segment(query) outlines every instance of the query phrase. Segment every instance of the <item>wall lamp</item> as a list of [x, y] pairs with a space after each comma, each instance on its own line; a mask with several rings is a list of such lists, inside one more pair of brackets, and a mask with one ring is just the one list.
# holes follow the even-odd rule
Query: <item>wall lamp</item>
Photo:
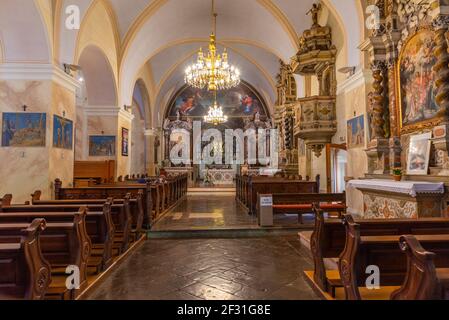
[[77, 65], [69, 64], [65, 64], [65, 63], [63, 64], [64, 68], [64, 72], [69, 75], [72, 76], [73, 76], [72, 72], [76, 72], [77, 75], [76, 78], [79, 82], [84, 82], [84, 78], [81, 66]]

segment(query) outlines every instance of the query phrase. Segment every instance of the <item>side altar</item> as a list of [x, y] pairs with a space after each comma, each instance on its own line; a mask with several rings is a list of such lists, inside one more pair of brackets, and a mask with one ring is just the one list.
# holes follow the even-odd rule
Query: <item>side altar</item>
[[364, 211], [362, 214], [363, 218], [372, 219], [399, 219], [403, 218], [412, 219], [427, 217], [441, 217], [441, 213], [443, 209], [443, 199], [445, 191], [444, 183], [437, 183], [418, 181], [406, 181], [398, 182], [390, 180], [370, 179], [372, 180], [353, 180], [348, 182], [348, 187], [356, 188], [363, 193], [363, 203]]
[[[365, 112], [368, 140], [364, 151], [353, 150], [353, 158], [360, 156], [365, 152], [366, 160], [365, 178], [358, 180], [348, 177], [347, 192], [348, 211], [354, 214], [360, 214], [367, 218], [411, 218], [447, 216], [449, 200], [449, 112], [448, 90], [449, 86], [449, 61], [448, 48], [449, 26], [449, 3], [445, 1], [424, 0], [420, 1], [384, 0], [372, 1], [379, 9], [379, 27], [373, 29], [360, 47], [364, 54], [365, 65], [370, 67], [372, 75], [369, 86], [364, 86], [367, 93]], [[354, 176], [361, 177], [361, 173], [353, 172]]]

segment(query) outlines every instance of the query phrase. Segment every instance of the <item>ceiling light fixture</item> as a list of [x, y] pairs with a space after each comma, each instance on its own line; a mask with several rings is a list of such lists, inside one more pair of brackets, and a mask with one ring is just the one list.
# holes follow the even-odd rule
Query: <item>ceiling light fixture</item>
[[200, 48], [196, 62], [189, 66], [185, 71], [185, 82], [189, 85], [196, 88], [202, 89], [206, 88], [210, 91], [223, 90], [232, 88], [238, 86], [240, 82], [240, 73], [239, 69], [229, 64], [228, 59], [228, 54], [225, 48], [221, 56], [217, 51], [216, 40], [217, 18], [218, 15], [215, 11], [215, 0], [212, 0], [212, 32], [210, 36], [209, 49], [206, 57], [204, 54], [202, 48]]

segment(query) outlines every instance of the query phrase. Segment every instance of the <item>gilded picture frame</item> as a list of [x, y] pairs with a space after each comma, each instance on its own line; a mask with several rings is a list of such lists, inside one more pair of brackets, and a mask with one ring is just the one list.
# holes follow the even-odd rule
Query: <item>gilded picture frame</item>
[[[402, 48], [400, 52], [395, 74], [397, 95], [396, 104], [401, 134], [407, 134], [433, 127], [441, 123], [442, 117], [438, 115], [439, 108], [436, 104], [435, 99], [435, 74], [433, 71], [433, 67], [436, 62], [436, 58], [434, 55], [435, 44], [433, 38], [433, 30], [429, 27], [421, 27], [418, 31], [409, 37]], [[406, 72], [409, 65], [414, 70], [411, 72]], [[407, 78], [410, 73], [415, 78]], [[416, 55], [411, 54], [414, 50]], [[419, 46], [426, 46], [424, 49]], [[403, 92], [407, 92], [408, 97]], [[423, 41], [431, 41], [426, 43]]]

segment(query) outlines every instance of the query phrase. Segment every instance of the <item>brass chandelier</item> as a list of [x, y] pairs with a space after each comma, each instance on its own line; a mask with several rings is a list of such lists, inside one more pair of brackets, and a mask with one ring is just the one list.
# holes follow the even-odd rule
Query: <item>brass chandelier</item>
[[210, 36], [209, 46], [209, 50], [206, 57], [201, 47], [198, 53], [197, 61], [185, 69], [185, 82], [189, 85], [196, 88], [202, 89], [206, 88], [210, 91], [223, 90], [229, 89], [237, 86], [240, 82], [240, 73], [239, 69], [229, 64], [227, 52], [225, 48], [222, 55], [217, 53], [216, 40], [216, 29], [217, 13], [215, 13], [215, 2], [212, 0], [212, 25], [213, 30]]
[[215, 93], [214, 102], [213, 106], [210, 107], [207, 115], [205, 117], [204, 115], [204, 120], [206, 123], [210, 123], [215, 125], [216, 126], [220, 124], [225, 123], [228, 121], [228, 117], [224, 115], [224, 113], [221, 106], [219, 106], [217, 101], [216, 92]]

